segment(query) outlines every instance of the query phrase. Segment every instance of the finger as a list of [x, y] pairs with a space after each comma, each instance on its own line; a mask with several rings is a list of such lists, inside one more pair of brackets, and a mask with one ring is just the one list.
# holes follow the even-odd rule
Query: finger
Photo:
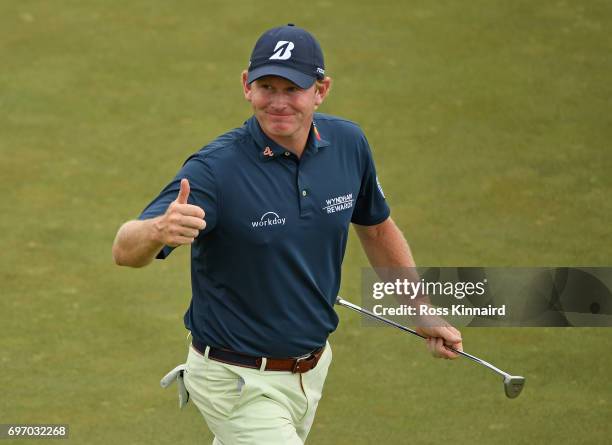
[[185, 216], [181, 217], [180, 222], [181, 226], [189, 228], [197, 229], [198, 230], [202, 230], [206, 227], [206, 223], [204, 219], [192, 216]]
[[446, 326], [441, 329], [440, 335], [444, 340], [446, 344], [455, 344], [461, 342], [462, 340], [460, 332], [455, 328], [451, 326]]
[[439, 351], [440, 352], [440, 356], [446, 359], [454, 359], [460, 356], [456, 353], [455, 352], [450, 350], [449, 346], [445, 345], [444, 341], [441, 342], [441, 347]]
[[186, 237], [191, 238], [195, 238], [199, 235], [199, 231], [195, 229], [191, 229], [186, 227], [180, 227], [176, 232], [178, 236]]
[[442, 338], [436, 337], [432, 337], [431, 340], [431, 346], [432, 344], [431, 350], [432, 356], [435, 358], [441, 358], [442, 356], [440, 349], [441, 339]]
[[200, 207], [195, 205], [190, 204], [186, 204], [176, 203], [173, 209], [182, 215], [189, 216], [197, 217], [203, 219], [205, 215], [205, 211]]
[[459, 351], [463, 351], [463, 349], [462, 342], [459, 342], [452, 345], [452, 346], [455, 350]]
[[459, 354], [456, 353], [446, 348], [444, 348], [443, 355], [444, 358], [449, 359], [455, 359], [459, 357]]
[[440, 345], [441, 339], [438, 337], [436, 337], [432, 339], [432, 343], [433, 355], [435, 358], [439, 358], [441, 357], [440, 350]]
[[433, 337], [428, 337], [426, 340], [428, 349], [430, 353], [433, 357], [436, 357], [435, 344], [435, 338]]
[[453, 343], [458, 343], [462, 341], [462, 336], [460, 331], [454, 327], [450, 326], [449, 325], [449, 329], [454, 336], [456, 337], [456, 341]]
[[190, 237], [179, 236], [175, 236], [171, 238], [171, 239], [168, 243], [169, 246], [176, 247], [182, 245], [192, 244], [194, 242], [194, 238]]
[[437, 336], [434, 340], [434, 345], [435, 357], [439, 358], [445, 356], [445, 352], [444, 341], [442, 338], [438, 337]]
[[188, 200], [188, 197], [190, 192], [190, 188], [189, 181], [185, 178], [181, 180], [180, 184], [180, 188], [178, 196], [176, 200], [179, 204], [186, 204]]

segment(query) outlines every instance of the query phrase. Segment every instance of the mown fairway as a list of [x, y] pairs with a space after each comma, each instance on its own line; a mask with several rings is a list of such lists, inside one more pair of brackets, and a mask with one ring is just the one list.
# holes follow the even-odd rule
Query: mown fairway
[[[179, 412], [174, 388], [162, 391], [158, 379], [186, 356], [187, 341], [181, 318], [189, 302], [188, 249], [177, 250], [168, 260], [139, 271], [113, 266], [110, 247], [120, 223], [136, 216], [174, 174], [187, 156], [221, 133], [242, 123], [251, 113], [240, 92], [239, 74], [246, 66], [252, 45], [262, 30], [291, 21], [310, 30], [321, 40], [335, 87], [321, 111], [360, 122], [370, 140], [393, 217], [406, 234], [419, 264], [447, 266], [491, 266], [612, 265], [612, 159], [610, 141], [612, 137], [612, 5], [605, 1], [317, 1], [313, 2], [163, 1], [3, 1], [0, 5], [0, 230], [0, 423], [70, 423], [72, 444], [209, 444], [212, 438], [195, 406]], [[498, 376], [465, 360], [449, 362], [430, 359], [422, 342], [390, 329], [362, 327], [359, 317], [340, 308], [341, 325], [332, 338], [334, 360], [309, 444], [465, 444], [604, 443], [610, 439], [612, 330], [583, 328], [464, 329], [465, 349], [528, 380], [522, 396], [507, 401]], [[368, 264], [353, 234], [344, 265], [342, 296], [359, 303], [361, 268]]]

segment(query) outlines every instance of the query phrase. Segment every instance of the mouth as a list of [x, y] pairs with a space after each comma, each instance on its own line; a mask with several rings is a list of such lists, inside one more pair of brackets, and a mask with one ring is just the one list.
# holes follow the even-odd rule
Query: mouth
[[275, 119], [286, 119], [291, 117], [293, 115], [291, 114], [285, 114], [279, 113], [267, 112], [267, 114], [271, 117]]

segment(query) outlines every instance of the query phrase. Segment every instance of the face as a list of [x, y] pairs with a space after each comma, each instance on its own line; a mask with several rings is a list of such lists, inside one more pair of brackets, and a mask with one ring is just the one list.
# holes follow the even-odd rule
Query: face
[[274, 76], [267, 76], [256, 80], [249, 85], [246, 81], [247, 73], [243, 72], [242, 78], [245, 97], [251, 104], [255, 115], [263, 131], [270, 137], [278, 142], [289, 144], [293, 141], [299, 141], [306, 138], [310, 130], [314, 111], [323, 101], [328, 91], [329, 81], [323, 81], [323, 85], [318, 87], [315, 83], [309, 89], [302, 89], [285, 78]]

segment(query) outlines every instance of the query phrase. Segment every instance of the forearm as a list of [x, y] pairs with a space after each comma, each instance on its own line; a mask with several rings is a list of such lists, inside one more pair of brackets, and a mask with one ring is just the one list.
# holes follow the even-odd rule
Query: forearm
[[[374, 226], [354, 226], [370, 264], [383, 282], [407, 281], [416, 283], [420, 280], [411, 250], [404, 236], [392, 219], [388, 218], [385, 222]], [[429, 299], [423, 295], [417, 295], [406, 302], [410, 304], [421, 303], [428, 303]], [[397, 297], [404, 303], [405, 297]]]
[[112, 247], [113, 259], [117, 265], [135, 267], [143, 267], [152, 262], [164, 245], [156, 235], [157, 231], [155, 225], [159, 217], [146, 220], [135, 220], [129, 221], [122, 225], [118, 231]]
[[372, 267], [377, 268], [412, 268], [416, 266], [409, 246], [405, 238], [397, 226], [390, 217], [386, 221], [378, 225], [368, 227], [355, 225], [355, 228], [367, 257]]

